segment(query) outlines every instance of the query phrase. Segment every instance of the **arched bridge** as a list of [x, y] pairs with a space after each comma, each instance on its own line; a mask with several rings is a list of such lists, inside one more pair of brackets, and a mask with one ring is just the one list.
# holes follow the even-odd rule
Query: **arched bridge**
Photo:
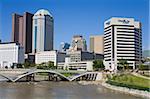
[[28, 81], [34, 81], [34, 77], [36, 73], [48, 73], [49, 80], [56, 80], [57, 82], [57, 79], [60, 79], [64, 81], [81, 81], [79, 80], [93, 81], [102, 79], [102, 73], [98, 72], [86, 72], [76, 75], [75, 75], [71, 77], [67, 77], [60, 73], [52, 70], [42, 70], [34, 69], [36, 70], [31, 70], [23, 73], [14, 77], [9, 77], [3, 74], [0, 74], [0, 76], [4, 77], [5, 78], [9, 81], [14, 82], [16, 82], [23, 78], [25, 78], [27, 82]]
[[79, 75], [73, 76], [74, 77], [70, 78], [70, 81], [82, 81], [80, 80], [92, 81], [101, 80], [102, 78], [102, 73], [98, 72], [87, 72], [83, 73]]
[[13, 79], [12, 78], [7, 76], [3, 74], [0, 74], [0, 76], [4, 78], [9, 81], [12, 81], [13, 83]]

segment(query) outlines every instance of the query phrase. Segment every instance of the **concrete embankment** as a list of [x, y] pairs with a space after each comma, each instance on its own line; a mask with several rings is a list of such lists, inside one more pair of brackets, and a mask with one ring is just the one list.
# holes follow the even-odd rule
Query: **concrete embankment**
[[105, 87], [106, 88], [117, 91], [127, 94], [130, 94], [136, 96], [141, 97], [145, 99], [146, 97], [146, 99], [150, 99], [150, 92], [146, 91], [137, 90], [135, 89], [131, 89], [124, 87], [120, 87], [112, 85], [109, 84], [104, 82], [98, 81], [80, 81], [77, 83], [84, 85], [88, 85], [92, 84], [97, 85], [101, 85]]

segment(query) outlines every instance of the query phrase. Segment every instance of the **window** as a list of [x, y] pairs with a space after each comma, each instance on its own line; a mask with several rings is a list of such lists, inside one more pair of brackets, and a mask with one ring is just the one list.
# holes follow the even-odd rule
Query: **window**
[[35, 26], [35, 35], [34, 33], [35, 37], [35, 40], [34, 43], [35, 41], [34, 46], [36, 50], [37, 38], [37, 26]]
[[37, 24], [37, 19], [35, 19], [35, 24]]

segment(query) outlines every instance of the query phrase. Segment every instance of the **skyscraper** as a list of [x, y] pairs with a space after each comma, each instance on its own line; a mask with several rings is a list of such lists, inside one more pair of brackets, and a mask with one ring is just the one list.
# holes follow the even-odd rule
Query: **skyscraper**
[[[19, 20], [22, 18], [20, 17], [24, 17], [18, 14], [14, 13], [12, 15], [12, 42], [19, 42], [19, 31], [23, 31], [23, 29], [19, 27], [21, 26], [23, 26], [19, 24], [23, 21]], [[21, 21], [21, 22], [20, 23], [20, 21]], [[22, 24], [23, 24], [23, 23], [22, 22]]]
[[103, 54], [104, 52], [104, 36], [102, 35], [98, 35], [94, 36], [90, 36], [90, 51], [96, 53]]
[[79, 35], [75, 35], [74, 37], [73, 35], [72, 41], [72, 45], [71, 46], [72, 50], [76, 51], [79, 50], [83, 51], [87, 51], [87, 49], [86, 40], [82, 37], [84, 36]]
[[32, 47], [32, 51], [33, 53], [43, 51], [48, 51], [53, 50], [53, 18], [51, 14], [46, 10], [42, 9], [39, 10], [34, 14], [33, 19], [33, 33], [32, 31], [33, 36]]
[[126, 60], [129, 66], [129, 68], [135, 69], [141, 61], [142, 57], [142, 38], [141, 23], [137, 21], [136, 21], [132, 18], [116, 18], [114, 17], [110, 19], [106, 21], [105, 20], [104, 27], [104, 58], [106, 69], [115, 70], [117, 70], [117, 66], [119, 66], [119, 60], [121, 59]]
[[33, 14], [27, 12], [26, 11], [22, 17], [21, 15], [14, 13], [12, 16], [12, 42], [16, 42], [20, 43], [20, 45], [24, 47], [26, 55], [27, 53], [31, 53], [32, 51], [32, 20]]

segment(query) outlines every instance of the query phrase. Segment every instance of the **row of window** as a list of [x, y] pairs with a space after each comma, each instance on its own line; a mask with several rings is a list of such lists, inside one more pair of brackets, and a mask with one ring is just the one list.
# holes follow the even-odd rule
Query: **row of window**
[[129, 33], [136, 33], [133, 31], [125, 31], [117, 30], [117, 32]]
[[109, 38], [105, 38], [104, 41], [104, 42], [112, 39], [110, 38], [112, 37], [107, 37]]
[[105, 47], [108, 46], [112, 45], [110, 44], [112, 43], [107, 43], [109, 44], [104, 44]]
[[109, 26], [104, 28], [105, 30], [113, 26], [117, 26], [125, 28], [123, 27], [133, 27], [134, 29], [134, 26], [132, 25], [111, 25]]
[[116, 29], [128, 30], [134, 30], [134, 28], [128, 28], [124, 27], [120, 27]]
[[[140, 61], [139, 57], [138, 59], [134, 58], [136, 59], [125, 59], [128, 61]], [[120, 59], [124, 59], [124, 57], [120, 57], [116, 59], [119, 61]], [[107, 58], [109, 59], [105, 59], [105, 61], [111, 61], [111, 59]]]
[[106, 36], [104, 34], [104, 39], [108, 37], [111, 37], [111, 34], [110, 34]]
[[104, 30], [105, 33], [111, 30], [111, 28], [110, 28], [106, 30]]

